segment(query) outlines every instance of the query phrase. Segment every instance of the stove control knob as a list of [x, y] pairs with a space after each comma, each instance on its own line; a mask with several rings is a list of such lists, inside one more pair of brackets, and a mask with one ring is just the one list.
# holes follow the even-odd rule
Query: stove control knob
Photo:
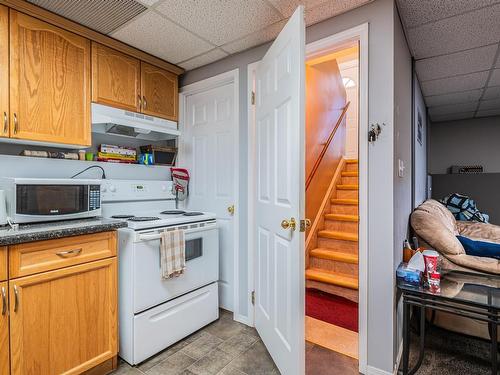
[[106, 186], [102, 186], [101, 191], [101, 192], [105, 193], [107, 190]]
[[109, 191], [112, 192], [116, 192], [116, 187], [114, 185], [110, 185], [109, 187]]
[[164, 185], [161, 186], [162, 191], [166, 191], [167, 189], [168, 188]]

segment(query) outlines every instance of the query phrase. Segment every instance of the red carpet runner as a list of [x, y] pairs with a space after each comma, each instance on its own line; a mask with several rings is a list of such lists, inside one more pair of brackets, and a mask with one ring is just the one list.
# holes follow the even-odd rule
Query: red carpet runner
[[342, 297], [337, 296], [313, 289], [306, 289], [306, 315], [313, 318], [356, 332], [358, 332], [358, 304]]

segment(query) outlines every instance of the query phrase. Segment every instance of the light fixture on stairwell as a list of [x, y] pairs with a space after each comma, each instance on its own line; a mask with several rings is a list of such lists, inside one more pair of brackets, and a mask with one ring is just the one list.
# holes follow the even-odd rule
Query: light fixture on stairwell
[[342, 77], [343, 84], [345, 88], [352, 88], [356, 86], [356, 84], [354, 80], [348, 77], [344, 77], [343, 79]]

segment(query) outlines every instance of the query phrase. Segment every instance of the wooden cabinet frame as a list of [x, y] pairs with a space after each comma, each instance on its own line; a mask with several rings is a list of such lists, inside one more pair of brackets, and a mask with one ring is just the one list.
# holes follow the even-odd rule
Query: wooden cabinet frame
[[10, 133], [9, 122], [10, 115], [9, 104], [9, 23], [8, 8], [0, 5], [0, 119], [1, 117], [0, 126], [0, 137], [9, 137]]

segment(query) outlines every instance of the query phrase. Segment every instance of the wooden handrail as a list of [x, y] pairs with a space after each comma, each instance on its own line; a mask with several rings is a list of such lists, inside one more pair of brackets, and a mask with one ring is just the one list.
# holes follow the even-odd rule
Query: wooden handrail
[[307, 190], [312, 181], [313, 178], [318, 169], [320, 164], [334, 137], [338, 128], [342, 122], [346, 114], [348, 108], [351, 102], [347, 102], [340, 116], [330, 134], [326, 142], [323, 147], [323, 148], [312, 169], [306, 181], [306, 190]]

